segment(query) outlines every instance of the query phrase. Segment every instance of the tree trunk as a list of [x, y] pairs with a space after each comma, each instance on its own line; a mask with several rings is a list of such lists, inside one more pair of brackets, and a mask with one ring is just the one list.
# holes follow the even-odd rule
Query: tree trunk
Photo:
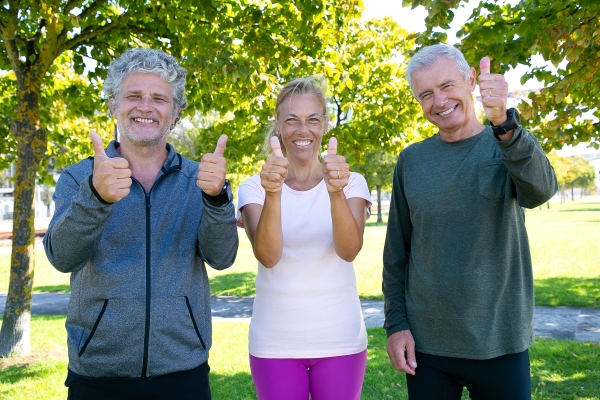
[[11, 128], [18, 143], [18, 154], [15, 179], [11, 266], [10, 279], [2, 327], [0, 331], [0, 357], [6, 357], [13, 354], [20, 355], [27, 355], [30, 351], [30, 316], [34, 270], [34, 190], [37, 171], [45, 154], [47, 145], [47, 135], [40, 125], [39, 98], [39, 83], [41, 79], [37, 78], [37, 84], [31, 84], [36, 78], [30, 76], [25, 79], [30, 84], [19, 89], [19, 95], [17, 119]]
[[380, 223], [382, 222], [382, 216], [381, 197], [381, 185], [377, 185], [376, 187], [377, 193], [378, 213], [378, 215], [377, 222]]

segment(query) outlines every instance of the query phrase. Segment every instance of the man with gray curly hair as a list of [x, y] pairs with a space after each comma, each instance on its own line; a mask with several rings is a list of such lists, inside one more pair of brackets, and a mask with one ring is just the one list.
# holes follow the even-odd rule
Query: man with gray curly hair
[[185, 90], [186, 72], [173, 57], [159, 50], [137, 48], [128, 50], [111, 63], [104, 89], [111, 115], [116, 119], [120, 137], [104, 148], [101, 137], [94, 131], [90, 132], [95, 155], [64, 170], [58, 181], [54, 197], [56, 210], [44, 239], [45, 254], [58, 271], [71, 273], [71, 293], [66, 324], [68, 339], [69, 364], [66, 382], [69, 399], [210, 399], [208, 355], [212, 343], [210, 297], [205, 263], [216, 269], [225, 269], [233, 264], [238, 248], [235, 215], [223, 154], [228, 136], [220, 137], [214, 153], [204, 155], [200, 163], [183, 158], [165, 139], [187, 105]]

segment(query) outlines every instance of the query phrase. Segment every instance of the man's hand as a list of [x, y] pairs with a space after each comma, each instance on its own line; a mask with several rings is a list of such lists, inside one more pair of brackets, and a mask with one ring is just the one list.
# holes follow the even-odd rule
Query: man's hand
[[415, 354], [415, 343], [412, 334], [408, 329], [394, 333], [388, 337], [387, 352], [393, 366], [396, 370], [404, 372], [408, 374], [415, 375], [417, 366]]
[[506, 105], [508, 94], [508, 85], [503, 74], [490, 74], [490, 59], [487, 57], [483, 57], [480, 62], [479, 88], [482, 102], [485, 112], [486, 118], [497, 127], [507, 121], [506, 109]]
[[278, 137], [271, 137], [270, 143], [273, 154], [274, 155], [268, 158], [262, 168], [260, 175], [262, 187], [268, 192], [274, 193], [281, 192], [285, 178], [287, 177], [288, 171], [288, 160], [283, 155]]
[[337, 139], [333, 136], [328, 143], [327, 155], [323, 159], [323, 172], [328, 191], [333, 193], [342, 191], [344, 187], [348, 185], [350, 176], [349, 165], [346, 161], [345, 157], [341, 155], [337, 155]]
[[94, 130], [90, 130], [90, 136], [94, 149], [94, 161], [92, 181], [94, 188], [100, 197], [105, 201], [109, 203], [115, 203], [128, 195], [132, 184], [131, 171], [129, 168], [129, 163], [125, 158], [119, 157], [110, 158], [106, 155], [101, 138]]
[[215, 151], [212, 154], [208, 153], [203, 156], [198, 167], [197, 186], [209, 196], [216, 196], [220, 194], [225, 184], [226, 172], [226, 161], [223, 155], [226, 147], [227, 135], [221, 135], [217, 143]]

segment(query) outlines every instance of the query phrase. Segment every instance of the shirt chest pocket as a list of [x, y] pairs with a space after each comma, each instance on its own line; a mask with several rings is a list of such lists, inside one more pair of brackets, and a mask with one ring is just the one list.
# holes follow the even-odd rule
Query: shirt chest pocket
[[478, 179], [479, 195], [488, 199], [496, 199], [504, 197], [506, 185], [507, 174], [508, 172], [506, 167], [499, 158], [482, 162], [479, 164]]

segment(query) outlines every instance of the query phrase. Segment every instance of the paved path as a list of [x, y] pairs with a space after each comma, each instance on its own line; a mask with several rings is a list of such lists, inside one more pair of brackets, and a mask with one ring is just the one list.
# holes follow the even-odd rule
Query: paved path
[[[559, 307], [536, 307], [534, 317], [534, 332], [536, 336], [575, 340], [585, 342], [595, 342], [600, 343], [600, 309], [587, 309]], [[217, 296], [211, 298], [211, 305], [213, 321], [240, 321], [249, 322], [252, 313], [253, 297], [227, 297]], [[32, 314], [43, 314], [47, 315], [66, 314], [69, 297], [69, 294], [52, 293], [35, 293], [33, 297]], [[361, 300], [363, 314], [367, 327], [383, 327], [383, 302], [372, 300]], [[6, 298], [6, 293], [0, 293], [0, 312], [3, 315]]]

